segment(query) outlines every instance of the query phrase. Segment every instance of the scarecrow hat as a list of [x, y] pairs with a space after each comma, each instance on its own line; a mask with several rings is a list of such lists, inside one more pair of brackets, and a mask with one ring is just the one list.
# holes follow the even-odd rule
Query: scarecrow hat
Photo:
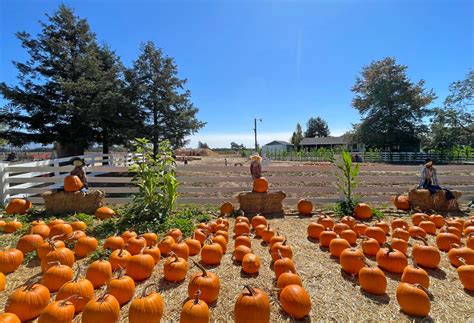
[[253, 161], [261, 161], [262, 159], [262, 157], [257, 153], [255, 154], [250, 156], [250, 159]]
[[79, 166], [77, 162], [82, 162], [82, 166], [90, 166], [86, 164], [84, 159], [82, 158], [77, 157], [73, 157], [72, 159], [71, 157], [70, 164], [74, 166]]

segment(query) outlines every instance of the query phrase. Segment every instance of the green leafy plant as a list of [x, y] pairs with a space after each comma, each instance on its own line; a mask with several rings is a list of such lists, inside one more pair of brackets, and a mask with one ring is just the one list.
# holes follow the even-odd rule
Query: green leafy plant
[[334, 173], [338, 179], [336, 185], [341, 194], [344, 196], [344, 200], [337, 202], [334, 210], [337, 215], [352, 215], [354, 211], [354, 207], [358, 202], [358, 198], [354, 194], [354, 189], [359, 185], [358, 177], [360, 168], [360, 164], [356, 163], [354, 166], [350, 153], [344, 150], [341, 154], [341, 160], [334, 160], [334, 165], [339, 169]]
[[148, 140], [144, 138], [137, 138], [134, 144], [135, 152], [132, 163], [129, 170], [133, 174], [132, 183], [139, 188], [139, 192], [134, 194], [133, 199], [130, 205], [130, 211], [129, 216], [132, 223], [139, 223], [144, 221], [157, 220], [163, 223], [172, 211], [178, 196], [177, 189], [179, 185], [176, 176], [175, 170], [176, 166], [171, 147], [168, 141], [161, 142], [159, 148], [159, 153], [155, 156], [152, 146]]

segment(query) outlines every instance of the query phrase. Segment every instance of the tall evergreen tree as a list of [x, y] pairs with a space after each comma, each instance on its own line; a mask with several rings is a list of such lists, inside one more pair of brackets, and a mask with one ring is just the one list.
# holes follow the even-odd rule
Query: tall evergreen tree
[[305, 137], [312, 137], [310, 138], [319, 137], [327, 137], [330, 135], [330, 131], [328, 125], [326, 121], [320, 117], [312, 117], [308, 120], [307, 124], [307, 128], [305, 132]]
[[301, 125], [299, 124], [301, 123], [297, 123], [296, 128], [296, 129], [293, 133], [291, 138], [291, 142], [298, 151], [300, 150], [300, 143], [303, 138], [303, 134]]
[[359, 111], [362, 117], [361, 123], [357, 126], [355, 136], [358, 140], [363, 142], [369, 147], [387, 148], [391, 150], [398, 146], [415, 147], [419, 145], [421, 134], [427, 130], [422, 120], [428, 113], [428, 106], [436, 97], [432, 90], [424, 90], [424, 81], [420, 79], [419, 83], [411, 83], [406, 74], [407, 66], [397, 64], [394, 58], [386, 58], [379, 61], [375, 61], [364, 67], [360, 75], [356, 79], [356, 83], [351, 90], [356, 94], [351, 105]]
[[190, 99], [191, 92], [185, 88], [186, 80], [178, 78], [178, 71], [173, 59], [164, 55], [161, 49], [155, 47], [154, 42], [148, 42], [142, 46], [140, 56], [134, 61], [133, 68], [128, 71], [127, 76], [132, 95], [131, 99], [140, 109], [145, 118], [144, 136], [148, 138], [153, 144], [155, 154], [157, 154], [160, 140], [168, 139], [174, 147], [184, 146], [186, 137], [196, 132], [206, 124], [200, 121], [196, 117], [198, 110], [193, 104]]

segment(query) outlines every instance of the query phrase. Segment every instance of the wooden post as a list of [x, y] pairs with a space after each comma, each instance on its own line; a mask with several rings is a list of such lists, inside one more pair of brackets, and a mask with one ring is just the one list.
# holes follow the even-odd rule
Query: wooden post
[[8, 163], [4, 163], [0, 162], [0, 203], [4, 205], [5, 206], [8, 202], [10, 196], [9, 191], [9, 185], [8, 180], [9, 174], [6, 168], [8, 165]]

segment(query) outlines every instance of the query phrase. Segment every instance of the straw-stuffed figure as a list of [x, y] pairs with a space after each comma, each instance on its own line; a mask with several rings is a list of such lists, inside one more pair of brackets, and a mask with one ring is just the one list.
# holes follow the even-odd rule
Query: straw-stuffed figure
[[253, 179], [256, 179], [262, 177], [262, 164], [261, 166], [262, 157], [261, 157], [257, 154], [259, 153], [255, 154], [250, 157], [251, 161], [250, 168], [250, 172]]
[[84, 167], [87, 166], [84, 160], [78, 157], [75, 157], [70, 160], [70, 162], [74, 167], [74, 168], [70, 173], [70, 175], [74, 175], [79, 177], [79, 178], [83, 184], [83, 188], [81, 190], [82, 192], [86, 192], [88, 188], [88, 185], [86, 172]]

